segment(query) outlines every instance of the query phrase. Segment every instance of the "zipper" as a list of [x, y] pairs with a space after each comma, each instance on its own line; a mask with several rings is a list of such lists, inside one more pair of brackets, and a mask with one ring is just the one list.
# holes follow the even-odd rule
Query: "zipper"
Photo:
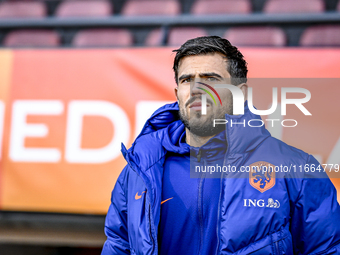
[[218, 203], [217, 214], [217, 224], [216, 228], [217, 240], [216, 255], [219, 253], [220, 234], [219, 231], [220, 233], [220, 217], [221, 211], [220, 213], [221, 207], [222, 190], [223, 178], [223, 171], [221, 175], [220, 186], [220, 194]]
[[201, 254], [201, 252], [203, 244], [203, 231], [204, 233], [203, 224], [203, 212], [202, 203], [203, 197], [202, 199], [203, 189], [203, 184], [205, 176], [205, 173], [202, 173], [199, 184], [198, 195], [198, 211], [199, 217], [200, 235], [200, 243], [199, 250], [198, 254]]
[[[224, 172], [222, 171], [220, 179], [220, 193], [218, 205], [217, 212], [217, 224], [216, 228], [217, 240], [216, 255], [220, 254], [219, 253], [220, 235], [220, 222], [221, 206], [221, 202], [223, 190], [223, 187], [222, 187], [224, 176], [223, 178]], [[226, 124], [226, 132], [227, 148], [225, 156], [223, 163], [223, 166], [226, 165], [227, 160], [229, 153], [228, 131], [227, 126]]]
[[155, 242], [152, 235], [152, 231], [151, 220], [151, 203], [149, 203], [149, 213], [148, 217], [149, 221], [149, 233], [153, 246], [152, 244], [152, 249], [151, 254], [155, 253], [154, 252], [155, 246]]
[[276, 243], [275, 241], [276, 253], [278, 255], [280, 255], [280, 251], [278, 242], [279, 242], [278, 240]]
[[201, 160], [202, 151], [200, 148], [197, 154], [197, 159], [199, 163]]
[[[152, 230], [151, 215], [151, 201], [150, 196], [147, 188], [146, 190], [146, 194], [149, 198], [149, 211], [148, 215], [149, 225], [149, 233], [152, 243], [152, 249], [151, 254], [153, 254], [156, 246], [155, 241], [152, 234]], [[124, 154], [124, 157], [131, 169], [141, 178], [144, 184], [146, 188], [147, 186], [143, 179], [132, 166], [129, 160], [128, 159], [127, 160], [128, 156], [126, 152], [127, 158], [126, 158]]]
[[[205, 173], [202, 173], [200, 178], [198, 192], [198, 213], [199, 217], [200, 235], [200, 242], [198, 254], [201, 254], [201, 252], [203, 244], [203, 231], [204, 233], [203, 224], [203, 209], [202, 205], [203, 201], [202, 192], [203, 194], [203, 184], [205, 176]], [[201, 163], [202, 149], [201, 150], [200, 148], [197, 154], [197, 161]], [[204, 168], [204, 160], [202, 160], [202, 164]]]

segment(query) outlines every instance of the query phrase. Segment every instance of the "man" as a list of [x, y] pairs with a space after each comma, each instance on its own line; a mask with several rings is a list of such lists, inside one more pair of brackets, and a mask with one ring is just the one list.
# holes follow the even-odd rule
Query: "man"
[[[203, 167], [214, 165], [227, 166], [239, 169], [244, 166], [260, 169], [284, 165], [320, 165], [313, 157], [270, 136], [264, 126], [256, 128], [240, 125], [229, 126], [221, 125], [213, 125], [214, 119], [224, 119], [230, 123], [233, 120], [239, 122], [260, 118], [249, 111], [246, 105], [244, 115], [233, 115], [233, 98], [230, 90], [221, 88], [215, 90], [214, 85], [231, 84], [238, 87], [246, 98], [247, 90], [247, 66], [242, 54], [226, 40], [216, 36], [194, 38], [188, 41], [175, 51], [174, 69], [177, 85], [175, 92], [178, 102], [164, 106], [156, 111], [146, 123], [142, 131], [129, 150], [121, 148], [127, 164], [118, 179], [112, 194], [111, 204], [106, 218], [105, 231], [107, 238], [101, 254], [286, 254], [340, 254], [340, 210], [336, 198], [336, 190], [328, 178], [314, 178], [306, 173], [302, 176], [294, 176], [290, 174], [269, 172], [262, 176], [258, 173], [253, 174], [236, 172], [229, 173], [219, 172], [210, 179]], [[206, 95], [210, 91], [215, 91], [222, 102], [215, 104], [212, 97]]]

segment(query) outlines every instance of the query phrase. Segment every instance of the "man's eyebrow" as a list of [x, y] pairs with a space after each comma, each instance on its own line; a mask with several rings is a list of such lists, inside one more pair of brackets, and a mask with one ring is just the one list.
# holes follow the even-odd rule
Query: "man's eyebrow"
[[[220, 75], [214, 72], [210, 72], [208, 73], [200, 73], [199, 76], [202, 77], [216, 77], [222, 79], [224, 78]], [[196, 75], [192, 74], [183, 74], [185, 75], [181, 75], [178, 79], [179, 81], [182, 80], [190, 78], [192, 78]]]
[[216, 77], [222, 79], [224, 78], [220, 75], [214, 72], [210, 72], [208, 73], [200, 73], [199, 76], [202, 77]]
[[179, 81], [185, 79], [191, 78], [195, 76], [192, 74], [183, 74], [185, 75], [181, 75], [178, 79]]

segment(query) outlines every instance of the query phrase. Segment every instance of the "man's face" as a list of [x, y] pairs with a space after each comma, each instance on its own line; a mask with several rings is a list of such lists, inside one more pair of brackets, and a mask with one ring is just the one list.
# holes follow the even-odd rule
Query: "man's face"
[[[232, 96], [230, 90], [223, 88], [219, 89], [215, 89], [222, 101], [222, 106], [214, 93], [204, 85], [200, 84], [200, 82], [213, 87], [217, 84], [230, 84], [230, 75], [227, 70], [227, 58], [223, 55], [219, 53], [213, 53], [209, 54], [192, 56], [187, 56], [181, 59], [178, 70], [178, 86], [175, 90], [176, 95], [179, 102], [180, 114], [181, 119], [190, 132], [199, 136], [211, 136], [220, 132], [225, 128], [224, 125], [217, 125], [213, 128], [213, 119], [225, 119], [225, 114], [232, 114]], [[212, 98], [207, 94], [207, 102], [206, 115], [201, 115], [202, 97], [206, 92], [198, 88], [203, 88], [211, 92], [216, 100], [216, 104], [214, 103]]]

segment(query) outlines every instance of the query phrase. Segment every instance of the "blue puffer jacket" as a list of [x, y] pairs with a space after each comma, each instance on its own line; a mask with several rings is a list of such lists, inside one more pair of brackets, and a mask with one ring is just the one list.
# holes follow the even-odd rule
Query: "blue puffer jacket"
[[[217, 254], [274, 254], [340, 254], [340, 208], [336, 199], [336, 190], [328, 178], [317, 178], [309, 171], [293, 179], [295, 173], [278, 173], [267, 183], [249, 178], [249, 173], [246, 173], [247, 178], [221, 178], [221, 190], [217, 220], [218, 247]], [[186, 153], [189, 147], [183, 148], [178, 146], [178, 140], [185, 130], [184, 126], [178, 118], [178, 106], [176, 102], [159, 108], [146, 123], [141, 133], [128, 151], [122, 145], [122, 152], [128, 164], [121, 173], [112, 192], [111, 204], [106, 218], [105, 231], [107, 238], [102, 251], [102, 255], [121, 254], [158, 254], [157, 236], [160, 219], [163, 167], [165, 156], [168, 150], [180, 154]], [[226, 134], [228, 146], [224, 161], [226, 165], [234, 166], [239, 169], [243, 166], [257, 165], [264, 161], [275, 166], [303, 166], [320, 165], [313, 157], [272, 137], [264, 127], [255, 128], [241, 125], [226, 128]], [[251, 113], [245, 106], [245, 114], [236, 116], [226, 115], [227, 120], [241, 122], [261, 118]]]

